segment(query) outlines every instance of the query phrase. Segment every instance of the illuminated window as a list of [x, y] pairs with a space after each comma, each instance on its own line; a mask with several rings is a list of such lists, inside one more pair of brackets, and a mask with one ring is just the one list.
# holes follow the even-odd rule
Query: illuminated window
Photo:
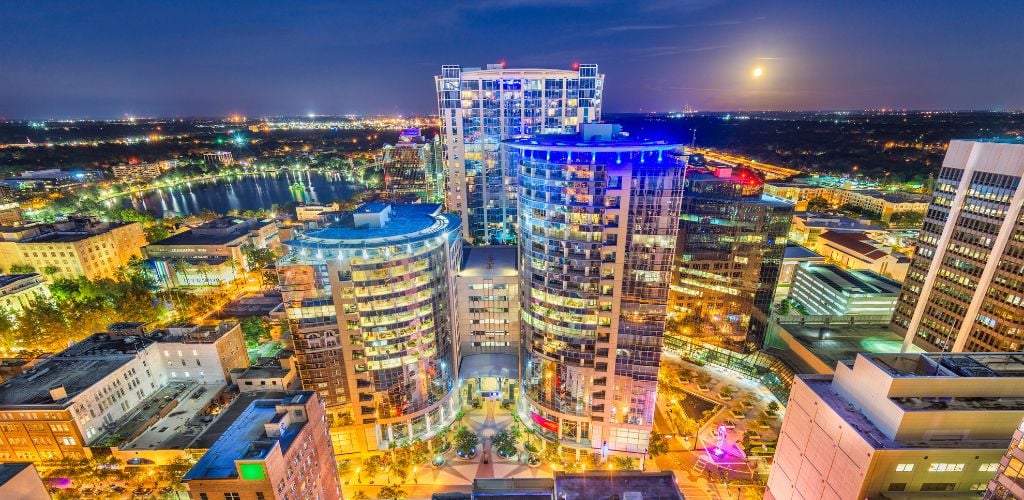
[[965, 464], [941, 463], [931, 463], [929, 467], [929, 472], [959, 472], [964, 470]]
[[897, 464], [896, 469], [897, 472], [902, 472], [913, 471], [914, 467], [914, 464]]
[[998, 468], [999, 463], [985, 463], [980, 465], [978, 471], [981, 472], [995, 472]]

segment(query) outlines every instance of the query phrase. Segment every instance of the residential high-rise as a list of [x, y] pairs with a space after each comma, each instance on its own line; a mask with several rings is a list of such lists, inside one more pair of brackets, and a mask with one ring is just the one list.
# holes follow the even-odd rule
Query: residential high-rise
[[1024, 412], [1020, 403], [1024, 394], [1024, 363], [1016, 353], [926, 354], [860, 354], [854, 360], [837, 363], [835, 375], [800, 375], [795, 380], [785, 412], [764, 498], [771, 500], [809, 499], [920, 498], [963, 498], [981, 493], [995, 474]]
[[579, 137], [550, 136], [506, 141], [507, 153], [519, 176], [519, 229], [522, 351], [520, 415], [547, 441], [561, 444], [578, 458], [583, 451], [596, 450], [641, 454], [646, 450], [654, 415], [658, 371], [682, 191], [683, 160], [669, 153], [679, 145], [627, 138], [617, 134], [617, 126], [587, 124]]
[[439, 163], [439, 138], [429, 139], [422, 136], [419, 128], [402, 129], [396, 145], [386, 145], [382, 151], [381, 160], [384, 175], [385, 191], [391, 198], [398, 200], [410, 197], [423, 203], [440, 203], [443, 199], [443, 177]]
[[741, 352], [748, 352], [761, 348], [786, 247], [793, 206], [791, 202], [764, 194], [762, 181], [749, 170], [692, 167], [687, 170], [676, 253], [677, 259], [671, 286], [671, 317], [677, 324], [680, 337]]
[[917, 248], [896, 307], [892, 323], [894, 329], [905, 335], [904, 348], [913, 343], [926, 350], [959, 351], [1020, 351], [1024, 346], [1024, 218], [1022, 214], [1024, 195], [1024, 140], [954, 140], [950, 144], [937, 178], [934, 192], [917, 244]]
[[455, 275], [462, 257], [461, 227], [457, 217], [440, 214], [441, 205], [370, 203], [350, 213], [325, 213], [324, 228], [300, 233], [284, 244], [290, 252], [278, 262], [281, 290], [303, 388], [316, 391], [327, 405], [335, 447], [340, 453], [384, 449], [418, 439], [426, 440], [451, 423], [459, 407], [455, 381], [452, 312]]
[[445, 65], [435, 79], [441, 123], [442, 163], [447, 180], [446, 207], [460, 216], [464, 222], [463, 231], [466, 239], [475, 243], [509, 243], [514, 241], [516, 217], [516, 171], [501, 156], [501, 142], [506, 139], [541, 134], [573, 134], [581, 124], [600, 121], [604, 75], [598, 73], [597, 64], [575, 64], [572, 70], [536, 69], [506, 69], [503, 64], [491, 64], [484, 69]]

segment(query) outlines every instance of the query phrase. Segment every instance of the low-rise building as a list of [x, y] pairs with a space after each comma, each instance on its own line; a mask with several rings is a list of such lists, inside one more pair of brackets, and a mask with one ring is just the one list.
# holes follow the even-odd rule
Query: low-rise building
[[133, 257], [141, 257], [141, 249], [146, 243], [141, 224], [135, 222], [129, 223], [105, 222], [95, 218], [76, 218], [63, 222], [5, 229], [0, 236], [0, 268], [10, 271], [13, 266], [28, 267], [51, 278], [71, 278], [84, 277], [90, 279], [110, 278]]
[[282, 399], [263, 399], [252, 402], [184, 477], [183, 482], [188, 486], [190, 497], [195, 500], [244, 499], [281, 499], [302, 498], [331, 500], [341, 498], [338, 469], [326, 422], [326, 407], [312, 390], [287, 395]]
[[884, 232], [884, 228], [872, 224], [867, 220], [813, 212], [798, 212], [793, 214], [789, 235], [790, 241], [811, 249], [817, 248], [818, 242], [818, 237], [825, 232], [846, 232], [871, 234]]
[[119, 427], [118, 423], [135, 413], [143, 402], [170, 384], [185, 386], [193, 384], [226, 385], [230, 369], [249, 364], [237, 323], [225, 323], [215, 327], [197, 328], [177, 333], [158, 332], [144, 334], [139, 323], [122, 323], [111, 325], [110, 332], [95, 334], [10, 379], [0, 383], [0, 462], [84, 457], [90, 454], [88, 447], [100, 441]]
[[812, 315], [853, 316], [891, 316], [901, 289], [900, 283], [872, 271], [864, 270], [845, 270], [834, 265], [816, 264], [803, 264], [797, 268], [788, 297]]
[[278, 355], [270, 359], [262, 358], [254, 365], [244, 369], [240, 369], [231, 374], [231, 379], [240, 392], [295, 390], [300, 388], [301, 384], [297, 376], [297, 369], [294, 362], [294, 352], [290, 350], [278, 351]]
[[203, 154], [203, 160], [205, 164], [211, 167], [220, 167], [233, 165], [234, 161], [233, 156], [231, 152], [223, 151], [211, 151]]
[[979, 493], [985, 489], [999, 465], [1024, 413], [1024, 362], [1017, 353], [958, 354], [859, 354], [854, 362], [839, 363], [834, 375], [800, 375], [794, 380], [764, 498], [779, 500], [814, 498], [854, 499], [873, 498], [890, 492], [932, 495]]
[[146, 181], [154, 179], [158, 177], [165, 172], [173, 168], [177, 164], [177, 160], [166, 160], [157, 162], [137, 163], [121, 164], [111, 167], [112, 173], [115, 179], [119, 181]]
[[[805, 263], [818, 264], [825, 264], [825, 258], [813, 251], [801, 245], [793, 244], [788, 244], [785, 249], [778, 281], [778, 287], [790, 286], [797, 267]], [[776, 297], [781, 296], [776, 291]]]
[[302, 204], [295, 207], [296, 220], [300, 222], [315, 222], [320, 220], [321, 215], [325, 212], [339, 211], [339, 206], [337, 203], [325, 204], [310, 203], [312, 204]]
[[189, 286], [215, 286], [232, 281], [250, 267], [242, 246], [251, 245], [257, 248], [274, 248], [280, 245], [276, 222], [272, 220], [262, 220], [225, 216], [148, 245], [143, 249], [146, 256], [153, 264], [159, 281], [168, 287]]
[[36, 273], [28, 274], [12, 274], [0, 275], [0, 312], [5, 312], [9, 314], [19, 312], [37, 298], [49, 296], [49, 289], [42, 276]]
[[22, 212], [18, 201], [13, 189], [9, 186], [4, 184], [0, 184], [0, 226], [20, 225], [23, 221]]
[[863, 233], [831, 231], [826, 231], [819, 236], [814, 250], [826, 258], [827, 262], [836, 264], [845, 269], [856, 270], [870, 270], [902, 282], [909, 270], [910, 258], [900, 253], [891, 251], [874, 242]]

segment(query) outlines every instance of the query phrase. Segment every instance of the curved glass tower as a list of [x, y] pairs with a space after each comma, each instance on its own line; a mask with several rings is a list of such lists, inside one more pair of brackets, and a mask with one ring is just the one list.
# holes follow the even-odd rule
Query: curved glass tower
[[584, 126], [582, 137], [544, 137], [506, 141], [506, 151], [518, 174], [518, 223], [521, 277], [522, 389], [518, 412], [544, 438], [578, 450], [597, 449], [629, 453], [645, 452], [654, 415], [658, 371], [675, 241], [678, 230], [684, 160], [669, 153], [679, 145], [617, 137], [612, 125]]
[[395, 205], [375, 203], [362, 206], [353, 213], [325, 213], [326, 228], [298, 234], [285, 244], [289, 252], [278, 264], [284, 303], [304, 389], [317, 391], [328, 405], [336, 449], [357, 451], [390, 448], [429, 438], [450, 424], [458, 407], [454, 373], [452, 319], [454, 276], [461, 258], [461, 224], [457, 217], [440, 214], [440, 205]]

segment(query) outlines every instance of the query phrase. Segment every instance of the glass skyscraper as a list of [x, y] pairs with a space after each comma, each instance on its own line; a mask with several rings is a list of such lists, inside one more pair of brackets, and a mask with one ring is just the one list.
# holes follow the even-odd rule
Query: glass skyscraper
[[781, 268], [794, 205], [790, 202], [763, 194], [763, 182], [753, 172], [728, 168], [706, 168], [691, 166], [687, 171], [677, 247], [678, 260], [672, 283], [671, 319], [676, 323], [673, 330], [683, 338], [740, 352], [750, 352], [761, 348]]
[[550, 136], [506, 141], [510, 164], [518, 171], [518, 198], [522, 350], [520, 416], [549, 443], [558, 443], [571, 454], [591, 450], [642, 454], [646, 449], [654, 416], [658, 373], [673, 256], [681, 199], [684, 162], [668, 153], [679, 146], [662, 142], [634, 140], [617, 135], [617, 126], [592, 124], [583, 127], [582, 137]]
[[350, 213], [327, 212], [323, 216], [325, 228], [299, 233], [284, 244], [290, 252], [277, 263], [283, 302], [304, 389], [316, 391], [327, 403], [335, 449], [355, 451], [377, 450], [428, 439], [451, 423], [459, 406], [455, 388], [453, 332], [454, 278], [462, 257], [461, 224], [457, 217], [440, 213], [441, 205], [370, 203]]
[[447, 177], [446, 208], [462, 217], [464, 235], [467, 240], [479, 244], [508, 244], [514, 242], [516, 215], [516, 172], [501, 156], [501, 142], [505, 139], [542, 134], [575, 134], [581, 124], [599, 121], [601, 117], [602, 93], [604, 75], [599, 74], [597, 65], [581, 64], [571, 70], [535, 69], [507, 69], [501, 64], [491, 64], [484, 69], [445, 65], [435, 79], [441, 127], [443, 169]]
[[912, 343], [926, 350], [959, 352], [964, 351], [1024, 351], [1024, 185], [1024, 140], [1004, 140], [951, 141], [939, 172], [934, 192], [917, 243], [917, 248], [897, 303], [892, 323], [894, 329], [905, 334], [904, 348]]

